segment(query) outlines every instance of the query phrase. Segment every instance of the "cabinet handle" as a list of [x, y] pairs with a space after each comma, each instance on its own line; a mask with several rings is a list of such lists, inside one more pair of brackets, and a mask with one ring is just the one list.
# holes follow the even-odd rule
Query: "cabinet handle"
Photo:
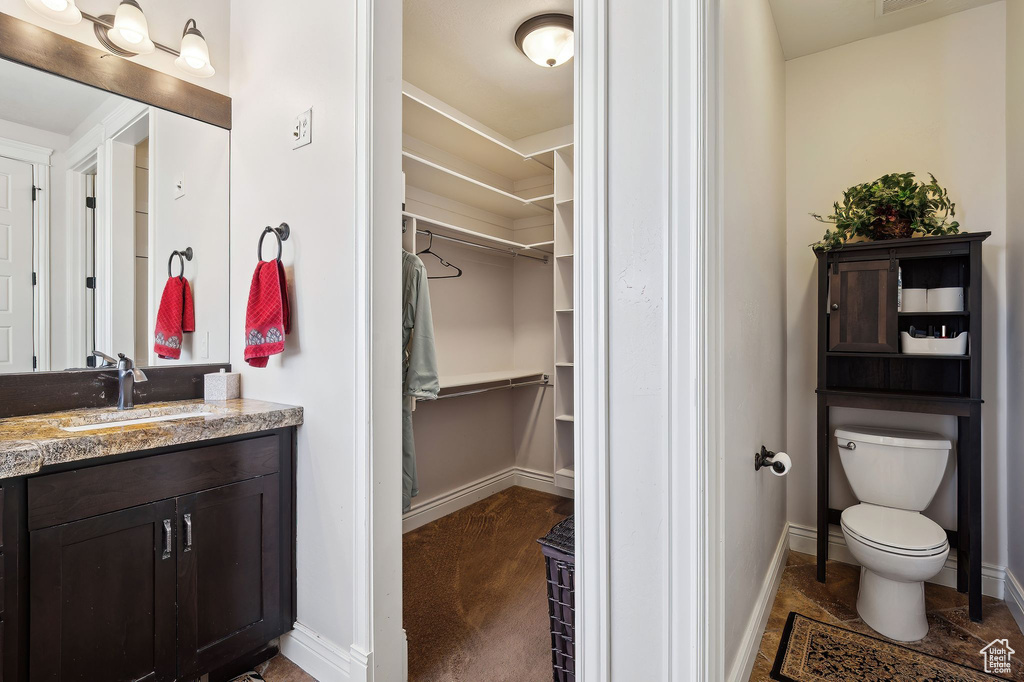
[[834, 303], [831, 305], [831, 309], [834, 311], [838, 310], [839, 309], [839, 305], [838, 303]]
[[186, 552], [191, 550], [193, 541], [192, 536], [192, 518], [190, 513], [184, 514], [185, 534], [185, 542], [184, 551]]
[[172, 541], [172, 527], [170, 519], [163, 519], [164, 537], [164, 548], [162, 556], [163, 561], [171, 557], [172, 547], [171, 549]]

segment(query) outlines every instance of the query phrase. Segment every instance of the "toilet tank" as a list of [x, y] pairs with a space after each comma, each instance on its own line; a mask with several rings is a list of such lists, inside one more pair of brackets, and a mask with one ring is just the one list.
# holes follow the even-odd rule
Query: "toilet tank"
[[949, 439], [934, 433], [882, 428], [853, 426], [836, 429], [835, 434], [844, 471], [858, 500], [862, 502], [913, 511], [923, 511], [930, 503], [938, 488], [947, 465], [952, 444]]

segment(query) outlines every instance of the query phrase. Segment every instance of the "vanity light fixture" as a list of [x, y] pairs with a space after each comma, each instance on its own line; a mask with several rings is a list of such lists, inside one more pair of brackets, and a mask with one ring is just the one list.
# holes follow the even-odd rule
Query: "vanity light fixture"
[[148, 23], [141, 8], [136, 0], [122, 0], [114, 16], [113, 27], [106, 31], [107, 40], [122, 51], [137, 54], [149, 54], [155, 50], [155, 46], [149, 35]]
[[573, 58], [574, 49], [573, 17], [565, 14], [557, 13], [547, 13], [530, 18], [517, 29], [515, 36], [515, 44], [529, 59], [540, 66], [549, 68], [558, 66]]
[[72, 25], [79, 23], [83, 18], [93, 23], [96, 38], [105, 49], [117, 56], [128, 58], [151, 53], [158, 49], [175, 57], [175, 65], [183, 72], [196, 77], [207, 78], [216, 74], [210, 60], [209, 49], [203, 34], [198, 30], [196, 21], [190, 18], [186, 23], [183, 31], [180, 51], [154, 41], [150, 38], [147, 20], [137, 0], [121, 0], [114, 15], [106, 14], [95, 16], [80, 11], [75, 0], [26, 0], [26, 4], [38, 14], [57, 23]]
[[65, 25], [74, 25], [79, 23], [82, 19], [82, 14], [76, 5], [76, 0], [26, 0], [28, 7], [40, 15], [57, 23]]
[[175, 65], [183, 71], [192, 75], [205, 78], [213, 76], [215, 71], [210, 62], [209, 50], [203, 34], [199, 31], [195, 19], [189, 19], [185, 25], [181, 42], [180, 54], [175, 60]]

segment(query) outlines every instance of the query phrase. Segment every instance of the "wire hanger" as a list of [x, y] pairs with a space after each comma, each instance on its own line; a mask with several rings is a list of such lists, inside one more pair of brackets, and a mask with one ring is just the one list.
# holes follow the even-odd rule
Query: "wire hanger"
[[448, 279], [461, 277], [463, 273], [462, 269], [450, 263], [440, 256], [431, 250], [432, 245], [433, 233], [429, 231], [423, 231], [428, 237], [428, 244], [426, 248], [418, 252], [417, 255], [429, 254], [435, 257], [446, 268], [454, 269], [457, 273], [453, 275], [433, 276], [428, 275], [428, 279]]

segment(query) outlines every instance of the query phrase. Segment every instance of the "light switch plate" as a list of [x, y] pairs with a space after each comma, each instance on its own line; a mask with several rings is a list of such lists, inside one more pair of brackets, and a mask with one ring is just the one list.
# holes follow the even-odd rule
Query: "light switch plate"
[[179, 199], [185, 196], [185, 184], [184, 173], [182, 172], [175, 177], [174, 182], [173, 199]]
[[308, 109], [296, 117], [292, 133], [293, 139], [293, 150], [311, 143], [311, 128], [312, 110]]

